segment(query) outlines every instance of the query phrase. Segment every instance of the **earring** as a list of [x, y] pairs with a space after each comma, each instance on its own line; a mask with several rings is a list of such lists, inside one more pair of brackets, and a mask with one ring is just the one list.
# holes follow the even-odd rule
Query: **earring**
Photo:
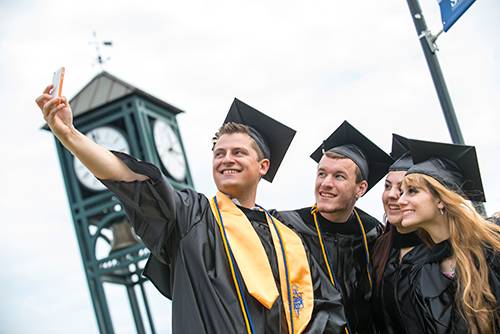
[[441, 215], [444, 215], [444, 212], [442, 208], [439, 209]]

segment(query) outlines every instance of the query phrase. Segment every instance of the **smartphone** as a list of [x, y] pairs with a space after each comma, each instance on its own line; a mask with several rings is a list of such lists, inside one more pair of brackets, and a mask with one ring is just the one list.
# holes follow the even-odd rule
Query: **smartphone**
[[66, 68], [62, 67], [58, 69], [58, 70], [54, 72], [52, 84], [53, 84], [52, 93], [51, 92], [52, 97], [60, 97], [61, 95], [64, 77], [65, 69]]

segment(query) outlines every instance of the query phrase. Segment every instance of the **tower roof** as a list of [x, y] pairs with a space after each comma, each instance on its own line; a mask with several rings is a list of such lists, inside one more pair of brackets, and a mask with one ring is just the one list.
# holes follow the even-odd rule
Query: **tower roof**
[[[153, 96], [138, 88], [124, 81], [105, 71], [98, 74], [79, 91], [69, 102], [71, 106], [74, 117], [78, 117], [88, 112], [92, 111], [109, 103], [131, 95], [136, 95], [141, 96], [150, 101], [170, 111], [175, 115], [183, 112], [182, 110], [158, 98]], [[45, 124], [42, 128], [47, 130], [48, 126]]]
[[79, 116], [96, 108], [104, 105], [108, 103], [133, 94], [139, 95], [157, 104], [170, 110], [175, 114], [181, 113], [183, 111], [166, 102], [159, 99], [134, 86], [116, 77], [105, 71], [103, 71], [97, 75], [74, 96], [70, 101], [74, 117]]

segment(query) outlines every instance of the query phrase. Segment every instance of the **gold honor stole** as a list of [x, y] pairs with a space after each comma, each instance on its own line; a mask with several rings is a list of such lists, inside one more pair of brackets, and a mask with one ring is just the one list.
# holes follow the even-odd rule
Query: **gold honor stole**
[[[244, 213], [223, 193], [217, 192], [216, 196], [210, 201], [212, 211], [215, 217], [220, 230], [235, 286], [248, 333], [254, 333], [253, 327], [241, 286], [238, 273], [235, 269], [235, 264], [239, 270], [248, 293], [268, 309], [272, 307], [279, 294], [267, 255], [258, 235]], [[267, 221], [272, 237], [278, 264], [283, 305], [290, 334], [302, 333], [308, 325], [312, 315], [314, 294], [310, 269], [305, 250], [301, 240], [297, 234], [266, 212]]]

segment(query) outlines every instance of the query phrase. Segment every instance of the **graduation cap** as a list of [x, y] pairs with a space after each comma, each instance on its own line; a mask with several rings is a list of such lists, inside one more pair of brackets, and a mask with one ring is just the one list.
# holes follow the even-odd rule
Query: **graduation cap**
[[235, 98], [225, 119], [224, 124], [230, 122], [244, 124], [250, 128], [250, 136], [254, 139], [266, 158], [270, 159], [270, 166], [268, 172], [263, 178], [268, 181], [272, 182], [283, 159], [295, 135], [296, 131], [266, 115], [241, 101]]
[[417, 140], [408, 140], [410, 149], [410, 153], [413, 159], [414, 166], [409, 169], [407, 174], [418, 173], [424, 174], [432, 177], [450, 189], [458, 192], [464, 195], [472, 201], [479, 202], [486, 202], [477, 159], [476, 151], [474, 146], [443, 143]]
[[413, 165], [413, 161], [411, 155], [409, 151], [409, 146], [408, 139], [402, 136], [393, 133], [392, 143], [392, 147], [390, 155], [396, 161], [389, 167], [389, 171], [406, 171]]
[[391, 157], [345, 120], [310, 156], [314, 161], [319, 162], [325, 152], [333, 152], [349, 158], [359, 167], [362, 176], [368, 183], [368, 187], [367, 191], [372, 187], [383, 177], [387, 174], [388, 168], [394, 161]]

